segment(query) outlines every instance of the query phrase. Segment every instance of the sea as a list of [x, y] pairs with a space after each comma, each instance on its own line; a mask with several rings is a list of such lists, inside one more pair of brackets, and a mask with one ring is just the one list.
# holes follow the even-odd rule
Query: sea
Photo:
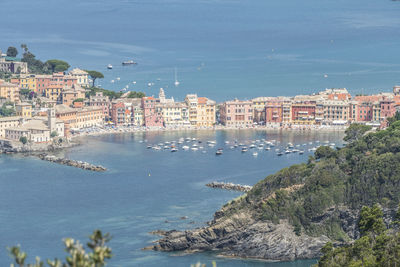
[[[400, 84], [400, 54], [398, 50], [400, 39], [400, 1], [384, 0], [309, 0], [305, 1], [291, 0], [278, 1], [274, 0], [111, 0], [0, 0], [0, 48], [5, 52], [8, 46], [16, 46], [21, 54], [20, 44], [24, 43], [42, 61], [55, 58], [65, 60], [73, 67], [101, 71], [105, 78], [95, 83], [105, 88], [116, 90], [144, 91], [149, 96], [158, 94], [160, 87], [165, 90], [167, 96], [182, 101], [187, 93], [194, 93], [220, 102], [234, 98], [249, 99], [260, 96], [290, 96], [298, 94], [311, 94], [327, 88], [347, 88], [353, 95], [391, 91], [395, 84]], [[122, 66], [122, 61], [134, 60], [138, 65]], [[175, 70], [179, 86], [174, 86]], [[112, 70], [107, 69], [108, 64], [114, 65]]]
[[[400, 83], [400, 2], [387, 0], [309, 0], [305, 1], [243, 0], [68, 0], [0, 0], [0, 49], [6, 51], [8, 46], [16, 46], [21, 54], [20, 44], [27, 44], [30, 51], [43, 61], [55, 58], [65, 60], [74, 68], [102, 71], [105, 77], [96, 81], [96, 85], [115, 91], [144, 91], [148, 96], [156, 95], [162, 87], [168, 96], [182, 102], [186, 94], [195, 93], [219, 102], [236, 98], [249, 99], [260, 96], [290, 96], [298, 94], [311, 94], [327, 88], [347, 88], [352, 95], [391, 91], [393, 86]], [[312, 153], [307, 151], [318, 139], [341, 144], [342, 132], [276, 132], [233, 130], [228, 131], [169, 132], [107, 135], [82, 139], [83, 145], [63, 151], [61, 156], [103, 165], [109, 169], [106, 173], [96, 173], [59, 165], [20, 155], [0, 155], [0, 266], [8, 266], [10, 262], [6, 247], [18, 244], [28, 253], [31, 263], [36, 255], [45, 258], [64, 257], [62, 238], [72, 237], [85, 242], [92, 231], [98, 228], [111, 233], [113, 238], [110, 244], [115, 254], [109, 266], [188, 266], [199, 261], [210, 265], [214, 259], [220, 266], [302, 266], [312, 265], [316, 260], [278, 263], [259, 261], [221, 258], [211, 252], [186, 255], [140, 250], [158, 238], [147, 233], [159, 229], [189, 229], [203, 226], [222, 205], [241, 193], [206, 188], [205, 183], [216, 180], [251, 185], [282, 168], [305, 161]], [[292, 154], [277, 157], [274, 151], [260, 151], [257, 157], [225, 147], [225, 141], [239, 140], [245, 142], [261, 138], [278, 140], [284, 143], [306, 144], [304, 155]], [[206, 153], [190, 151], [173, 153], [146, 149], [146, 144], [176, 140], [181, 137], [193, 137], [203, 140], [216, 140], [218, 145], [226, 148], [223, 156], [215, 157], [215, 149], [208, 148]], [[122, 66], [121, 62], [133, 59], [138, 65]], [[113, 69], [107, 70], [107, 64], [113, 64]], [[180, 86], [173, 85], [177, 79]]]
[[[108, 265], [117, 267], [140, 266], [156, 266], [187, 267], [198, 262], [206, 263], [210, 267], [212, 261], [216, 261], [218, 267], [261, 266], [269, 267], [310, 266], [316, 260], [275, 263], [262, 261], [221, 258], [216, 253], [204, 253], [188, 254], [147, 251], [142, 250], [160, 237], [148, 233], [155, 230], [182, 230], [203, 227], [224, 204], [243, 193], [209, 188], [205, 184], [214, 181], [253, 185], [262, 179], [289, 165], [305, 162], [313, 152], [308, 149], [327, 143], [340, 147], [342, 143], [343, 132], [258, 130], [221, 130], [217, 131], [199, 130], [201, 131], [147, 132], [112, 134], [79, 139], [82, 145], [58, 152], [58, 156], [99, 164], [107, 168], [106, 172], [93, 172], [40, 160], [36, 157], [20, 155], [0, 155], [0, 266], [9, 266], [11, 260], [7, 255], [6, 247], [20, 244], [22, 249], [28, 253], [30, 262], [38, 255], [43, 259], [65, 256], [62, 239], [70, 236], [85, 244], [94, 229], [100, 229], [104, 232], [109, 232], [113, 237], [109, 244], [115, 254]], [[240, 148], [231, 148], [235, 141], [249, 146], [254, 140], [276, 140], [277, 145], [268, 151], [264, 149], [251, 149], [243, 154]], [[181, 138], [197, 139], [180, 145], [179, 152], [171, 153], [170, 149], [154, 150], [146, 147], [177, 140]], [[275, 150], [283, 151], [289, 142], [306, 152], [302, 155], [295, 153], [278, 156]], [[194, 143], [205, 148], [197, 151], [182, 149], [183, 144], [192, 147]], [[224, 148], [224, 154], [218, 157], [215, 153], [218, 148]], [[209, 147], [206, 141], [216, 141], [215, 147]], [[258, 156], [253, 156], [254, 151], [258, 152]]]

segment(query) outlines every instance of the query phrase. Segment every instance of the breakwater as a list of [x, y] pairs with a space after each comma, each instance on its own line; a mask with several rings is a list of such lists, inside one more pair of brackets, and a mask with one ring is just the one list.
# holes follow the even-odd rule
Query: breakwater
[[41, 160], [43, 160], [48, 161], [60, 164], [83, 169], [93, 171], [102, 172], [108, 170], [104, 167], [99, 165], [94, 165], [86, 162], [73, 160], [64, 158], [57, 157], [55, 156], [43, 153], [38, 156]]
[[247, 192], [251, 190], [252, 188], [252, 186], [246, 185], [235, 184], [231, 183], [217, 182], [213, 182], [206, 184], [206, 186], [212, 188], [216, 188], [228, 190], [232, 190], [236, 191]]

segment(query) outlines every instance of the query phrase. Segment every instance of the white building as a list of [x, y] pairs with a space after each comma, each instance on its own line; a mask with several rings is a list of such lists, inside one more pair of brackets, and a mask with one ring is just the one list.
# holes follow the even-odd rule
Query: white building
[[89, 87], [89, 76], [87, 72], [78, 68], [75, 68], [69, 72], [69, 75], [76, 78], [77, 80], [77, 84], [84, 87]]

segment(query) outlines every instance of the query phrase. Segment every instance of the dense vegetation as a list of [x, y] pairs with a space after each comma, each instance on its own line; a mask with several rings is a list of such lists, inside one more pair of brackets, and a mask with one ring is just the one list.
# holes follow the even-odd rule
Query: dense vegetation
[[[110, 99], [110, 100], [119, 98], [125, 93], [113, 91], [97, 87], [92, 87], [87, 90], [86, 91], [86, 98], [90, 98], [88, 97], [93, 96], [97, 93], [95, 92], [102, 92], [104, 96], [108, 96]], [[145, 93], [141, 92], [132, 91], [126, 96], [129, 98], [141, 98], [145, 96]]]
[[0, 117], [6, 117], [10, 116], [15, 115], [15, 111], [16, 112], [14, 107], [14, 103], [10, 102], [7, 102], [3, 104], [0, 109]]
[[256, 184], [246, 196], [232, 202], [224, 207], [226, 214], [234, 213], [243, 210], [251, 211], [256, 219], [271, 221], [278, 224], [280, 220], [286, 220], [294, 226], [295, 233], [299, 235], [305, 233], [311, 236], [325, 235], [333, 240], [346, 242], [358, 236], [349, 236], [343, 226], [341, 215], [358, 217], [358, 211], [364, 206], [371, 206], [377, 203], [390, 210], [396, 210], [400, 200], [400, 121], [397, 120], [400, 116], [396, 114], [397, 118], [391, 120], [388, 129], [369, 133], [370, 127], [354, 124], [347, 130], [345, 139], [349, 141], [348, 145], [339, 149], [332, 149], [328, 147], [321, 147], [316, 150], [315, 157], [310, 157], [307, 163], [295, 165], [281, 170]]
[[[360, 214], [360, 219], [358, 225], [361, 232], [361, 237], [353, 243], [346, 246], [335, 248], [331, 242], [327, 243], [322, 249], [323, 255], [316, 266], [322, 267], [335, 266], [333, 267], [348, 266], [400, 266], [400, 234], [392, 230], [387, 230], [383, 218], [383, 213], [381, 209], [378, 205], [375, 205], [371, 208], [367, 207], [363, 207]], [[396, 220], [394, 224], [399, 224]]]
[[140, 98], [145, 97], [145, 93], [141, 92], [131, 91], [127, 96], [127, 98]]

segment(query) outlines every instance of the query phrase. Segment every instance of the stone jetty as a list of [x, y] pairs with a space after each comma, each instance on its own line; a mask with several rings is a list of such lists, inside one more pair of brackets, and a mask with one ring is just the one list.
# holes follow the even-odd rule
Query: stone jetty
[[207, 184], [206, 185], [207, 187], [223, 189], [230, 190], [245, 192], [247, 192], [251, 190], [252, 188], [252, 186], [246, 185], [234, 184], [232, 183], [216, 182], [215, 181]]
[[49, 155], [44, 153], [38, 155], [38, 157], [42, 160], [48, 161], [60, 164], [74, 167], [79, 168], [86, 170], [94, 171], [98, 172], [102, 172], [108, 170], [104, 167], [99, 165], [94, 165], [86, 162], [73, 160], [64, 158], [57, 157], [53, 155]]

